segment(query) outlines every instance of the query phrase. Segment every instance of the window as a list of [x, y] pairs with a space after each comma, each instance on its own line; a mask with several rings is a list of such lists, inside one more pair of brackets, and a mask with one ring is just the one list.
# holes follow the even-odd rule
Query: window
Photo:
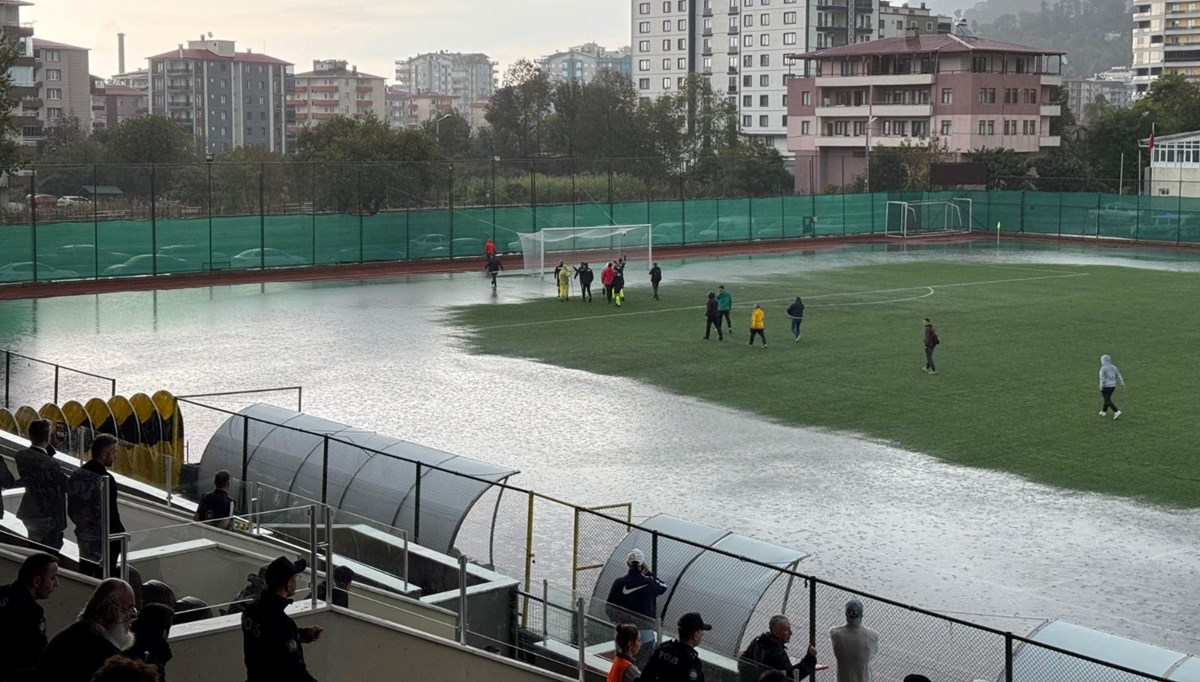
[[650, 71], [650, 59], [641, 59], [638, 63], [639, 71]]
[[729, 48], [735, 51], [738, 46], [738, 42], [736, 36], [730, 36], [729, 39]]
[[686, 11], [686, 7], [687, 3], [686, 0], [678, 0], [677, 4], [677, 8], [680, 13]]
[[759, 75], [759, 87], [769, 87], [769, 75], [765, 74]]
[[51, 100], [62, 100], [62, 90], [58, 88], [48, 88], [46, 91], [46, 99]]
[[668, 19], [662, 22], [662, 32], [671, 32], [672, 28], [672, 21]]
[[753, 84], [753, 79], [752, 75], [744, 75], [742, 79], [742, 83], [743, 87], [751, 87]]
[[801, 122], [801, 134], [805, 135], [810, 134], [810, 121], [805, 120]]
[[951, 104], [953, 100], [953, 92], [951, 88], [941, 88], [941, 104]]
[[712, 65], [712, 57], [703, 57], [703, 69], [706, 71], [711, 71]]
[[681, 51], [686, 50], [686, 38], [678, 38], [676, 46], [677, 50]]
[[246, 114], [245, 118], [248, 120], [252, 120], [253, 118], [253, 112], [247, 111]]
[[753, 47], [753, 35], [747, 34], [743, 36], [742, 47]]
[[651, 48], [650, 46], [651, 44], [649, 40], [642, 40], [638, 42], [639, 51], [644, 52], [648, 52]]
[[770, 35], [766, 33], [760, 34], [760, 46], [770, 46]]
[[929, 136], [929, 125], [928, 121], [920, 120], [914, 120], [912, 123], [912, 135], [915, 137], [920, 137], [924, 138]]
[[687, 30], [687, 19], [679, 19], [677, 22], [677, 30], [682, 32]]
[[651, 28], [650, 27], [650, 22], [646, 21], [641, 21], [643, 22], [639, 22], [639, 33], [645, 34], [650, 32]]
[[[748, 54], [742, 56], [742, 66], [748, 68], [753, 66], [753, 55]], [[733, 61], [737, 61], [735, 57]]]
[[782, 106], [785, 107], [788, 105], [788, 95], [783, 93], [782, 98]]
[[46, 74], [46, 79], [49, 81], [61, 81], [61, 69], [47, 69]]
[[783, 13], [783, 23], [786, 25], [791, 25], [796, 24], [797, 18], [797, 12], [793, 11], [789, 11]]
[[664, 77], [662, 82], [664, 90], [669, 90], [672, 86], [672, 79], [669, 77]]
[[671, 70], [672, 61], [670, 57], [662, 59], [662, 68], [665, 72]]
[[765, 94], [759, 95], [759, 107], [769, 107], [769, 95]]
[[753, 105], [752, 100], [754, 96], [747, 94], [742, 96], [742, 106], [746, 108], [752, 107]]
[[[59, 50], [42, 49], [41, 52], [41, 57], [42, 61], [55, 62], [61, 61], [61, 55]], [[61, 116], [61, 109], [60, 114]]]
[[738, 66], [738, 60], [736, 56], [730, 56], [728, 59], [728, 66], [730, 70], [736, 70]]
[[743, 115], [742, 120], [742, 128], [748, 128], [752, 126], [752, 115]]
[[669, 0], [662, 2], [662, 9], [663, 13], [670, 13], [672, 9], [672, 2]]
[[995, 97], [995, 88], [979, 88], [978, 102], [982, 104], [994, 104], [996, 100]]
[[742, 18], [742, 27], [753, 27], [753, 14], [745, 14]]
[[650, 89], [650, 78], [640, 78], [638, 82], [640, 90], [646, 90]]
[[670, 39], [666, 39], [662, 41], [662, 49], [665, 53], [671, 51], [671, 47], [672, 43]]
[[978, 123], [978, 135], [985, 135], [986, 127], [986, 122], [981, 119]]
[[761, 54], [759, 59], [759, 63], [761, 67], [770, 67], [770, 54]]
[[759, 115], [759, 127], [769, 127], [769, 115]]
[[947, 136], [951, 135], [951, 121], [947, 120], [943, 120], [941, 123], [941, 129], [940, 131], [942, 136]]
[[51, 107], [47, 109], [47, 117], [52, 120], [62, 118], [62, 108]]
[[982, 73], [987, 72], [987, 56], [974, 56], [972, 59], [972, 72], [977, 73]]
[[253, 136], [253, 127], [247, 125], [245, 134], [248, 138], [249, 137]]
[[788, 32], [783, 34], [783, 45], [794, 45], [797, 43], [796, 32]]
[[770, 23], [770, 15], [765, 13], [760, 15], [759, 26], [768, 26]]
[[682, 57], [677, 58], [676, 68], [679, 70], [686, 70], [687, 68], [686, 58]]
[[801, 106], [811, 106], [811, 91], [801, 91]]

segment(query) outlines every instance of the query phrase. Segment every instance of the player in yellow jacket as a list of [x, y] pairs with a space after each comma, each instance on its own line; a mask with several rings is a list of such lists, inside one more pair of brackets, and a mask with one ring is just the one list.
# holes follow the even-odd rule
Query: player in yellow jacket
[[749, 345], [753, 346], [756, 335], [761, 337], [763, 342], [762, 347], [766, 348], [766, 343], [764, 327], [764, 319], [765, 315], [758, 303], [754, 304], [751, 316]]
[[561, 262], [555, 272], [558, 286], [558, 297], [560, 301], [567, 301], [569, 296], [569, 291], [571, 275], [571, 270]]

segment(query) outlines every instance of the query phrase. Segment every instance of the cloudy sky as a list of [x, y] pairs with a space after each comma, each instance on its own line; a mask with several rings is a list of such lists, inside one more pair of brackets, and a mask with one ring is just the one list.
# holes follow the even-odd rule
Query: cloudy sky
[[211, 32], [215, 38], [236, 40], [239, 52], [249, 48], [295, 63], [299, 72], [310, 69], [313, 58], [344, 58], [364, 71], [393, 80], [395, 59], [438, 50], [486, 53], [503, 67], [521, 57], [532, 58], [592, 40], [611, 49], [630, 43], [630, 0], [269, 0], [206, 0], [200, 3], [183, 0], [32, 0], [34, 6], [21, 8], [22, 23], [35, 22], [35, 36], [90, 49], [91, 73], [105, 78], [117, 72], [117, 32], [126, 33], [126, 69], [145, 67], [147, 58]]

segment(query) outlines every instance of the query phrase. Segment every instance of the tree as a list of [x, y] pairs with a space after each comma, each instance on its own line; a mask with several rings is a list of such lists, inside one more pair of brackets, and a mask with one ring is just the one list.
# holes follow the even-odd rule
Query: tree
[[122, 122], [107, 135], [105, 161], [112, 164], [180, 164], [197, 162], [200, 158], [195, 139], [177, 123], [161, 115], [151, 115], [128, 119]]
[[444, 116], [447, 118], [436, 117], [423, 123], [423, 129], [437, 144], [445, 158], [452, 159], [466, 158], [470, 156], [473, 145], [470, 123], [455, 109]]
[[[948, 141], [935, 134], [924, 140], [903, 139], [898, 146], [892, 147], [877, 146], [871, 150], [870, 171], [870, 188], [871, 192], [892, 191], [923, 191], [929, 188], [931, 165], [945, 160], [949, 154]], [[856, 178], [856, 187], [864, 185], [859, 185]]]
[[45, 137], [38, 145], [39, 160], [38, 187], [40, 191], [58, 195], [73, 195], [80, 194], [84, 185], [91, 185], [95, 173], [92, 165], [100, 161], [102, 150], [99, 144], [85, 131], [75, 116], [59, 118], [55, 124], [45, 129]]
[[13, 121], [13, 112], [19, 101], [9, 95], [14, 86], [10, 73], [10, 69], [21, 55], [17, 42], [4, 35], [0, 35], [0, 172], [12, 174], [25, 160], [25, 154], [16, 139], [17, 130]]
[[995, 190], [1013, 190], [1026, 189], [1028, 185], [1028, 173], [1029, 165], [1026, 159], [1013, 150], [1005, 148], [990, 148], [984, 147], [969, 152], [968, 156], [970, 161], [984, 164], [987, 168], [989, 180], [988, 188]]
[[505, 75], [504, 86], [495, 92], [490, 100], [485, 117], [492, 127], [495, 152], [507, 158], [532, 158], [541, 154], [546, 120], [551, 111], [551, 88], [548, 76], [527, 60], [519, 60], [510, 66]]

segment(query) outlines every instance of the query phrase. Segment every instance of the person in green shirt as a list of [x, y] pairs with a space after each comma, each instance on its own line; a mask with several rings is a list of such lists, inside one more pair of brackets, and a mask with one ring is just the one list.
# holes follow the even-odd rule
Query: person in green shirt
[[716, 295], [718, 314], [718, 328], [723, 320], [728, 328], [729, 333], [733, 332], [730, 314], [732, 306], [732, 299], [730, 295], [723, 285], [719, 285], [717, 296]]

